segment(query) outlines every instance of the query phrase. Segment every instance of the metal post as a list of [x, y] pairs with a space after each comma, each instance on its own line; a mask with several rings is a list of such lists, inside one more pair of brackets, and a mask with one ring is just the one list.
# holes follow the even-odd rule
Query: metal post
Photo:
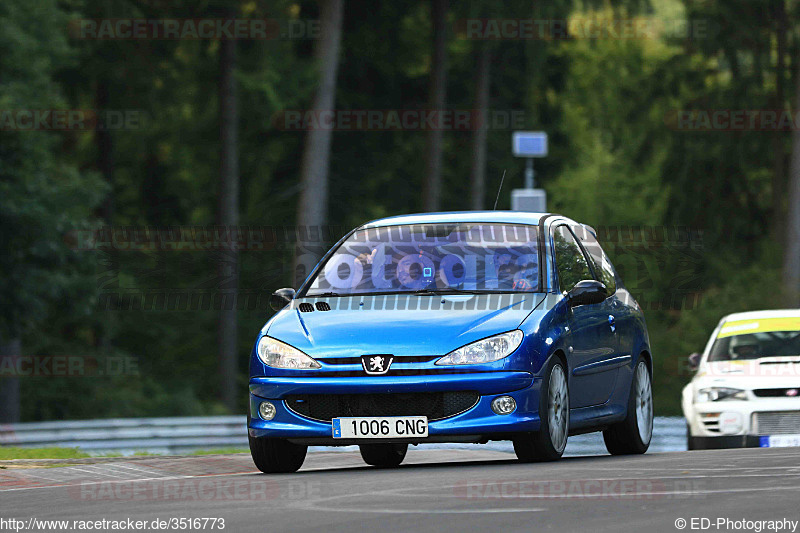
[[526, 158], [525, 179], [525, 189], [534, 189], [534, 175], [535, 177], [533, 162], [533, 158]]

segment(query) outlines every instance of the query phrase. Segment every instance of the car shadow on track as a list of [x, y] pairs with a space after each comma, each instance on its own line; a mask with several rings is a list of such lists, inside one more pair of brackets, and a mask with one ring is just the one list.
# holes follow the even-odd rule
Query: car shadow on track
[[[628, 461], [639, 458], [644, 459], [648, 455], [628, 456], [615, 456], [609, 455], [566, 457], [558, 461], [546, 462], [521, 463], [512, 456], [508, 459], [454, 460], [450, 460], [439, 462], [413, 463], [402, 464], [398, 467], [386, 468], [376, 467], [364, 464], [326, 467], [322, 464], [317, 464], [301, 469], [297, 472], [286, 474], [268, 474], [271, 476], [284, 477], [288, 476], [351, 473], [355, 472], [408, 473], [415, 471], [424, 471], [458, 469], [474, 467], [488, 468], [497, 467], [505, 467], [513, 465], [518, 467], [543, 468], [548, 466], [563, 465], [577, 466], [583, 464], [591, 464], [606, 463], [621, 461]], [[253, 475], [262, 475], [258, 473]]]

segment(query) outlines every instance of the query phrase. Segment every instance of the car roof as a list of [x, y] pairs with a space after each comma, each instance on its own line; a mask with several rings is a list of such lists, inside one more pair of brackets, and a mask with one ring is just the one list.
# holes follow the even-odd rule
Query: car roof
[[722, 318], [720, 323], [743, 320], [774, 318], [787, 318], [800, 317], [800, 309], [778, 309], [776, 310], [766, 310], [736, 313], [728, 315]]
[[365, 224], [360, 228], [369, 228], [394, 225], [415, 224], [454, 223], [466, 222], [481, 223], [496, 223], [519, 224], [538, 225], [541, 219], [551, 213], [542, 213], [515, 211], [471, 211], [420, 213], [395, 216], [374, 220]]

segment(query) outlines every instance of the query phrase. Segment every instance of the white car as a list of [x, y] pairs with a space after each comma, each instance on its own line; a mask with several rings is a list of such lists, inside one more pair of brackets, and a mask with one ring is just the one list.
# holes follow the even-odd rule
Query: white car
[[689, 450], [740, 447], [767, 447], [800, 446], [800, 309], [750, 312], [728, 315], [721, 320], [708, 342], [703, 353], [690, 355], [690, 365], [698, 370], [695, 377], [682, 391], [682, 408], [687, 421], [688, 446]]

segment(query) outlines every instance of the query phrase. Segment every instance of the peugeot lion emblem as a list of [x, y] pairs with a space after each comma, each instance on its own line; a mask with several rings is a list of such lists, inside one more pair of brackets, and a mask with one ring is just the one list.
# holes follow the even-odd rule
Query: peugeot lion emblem
[[376, 355], [362, 355], [361, 359], [362, 365], [366, 373], [370, 375], [379, 375], [387, 373], [393, 360], [393, 355], [384, 355], [378, 354]]

